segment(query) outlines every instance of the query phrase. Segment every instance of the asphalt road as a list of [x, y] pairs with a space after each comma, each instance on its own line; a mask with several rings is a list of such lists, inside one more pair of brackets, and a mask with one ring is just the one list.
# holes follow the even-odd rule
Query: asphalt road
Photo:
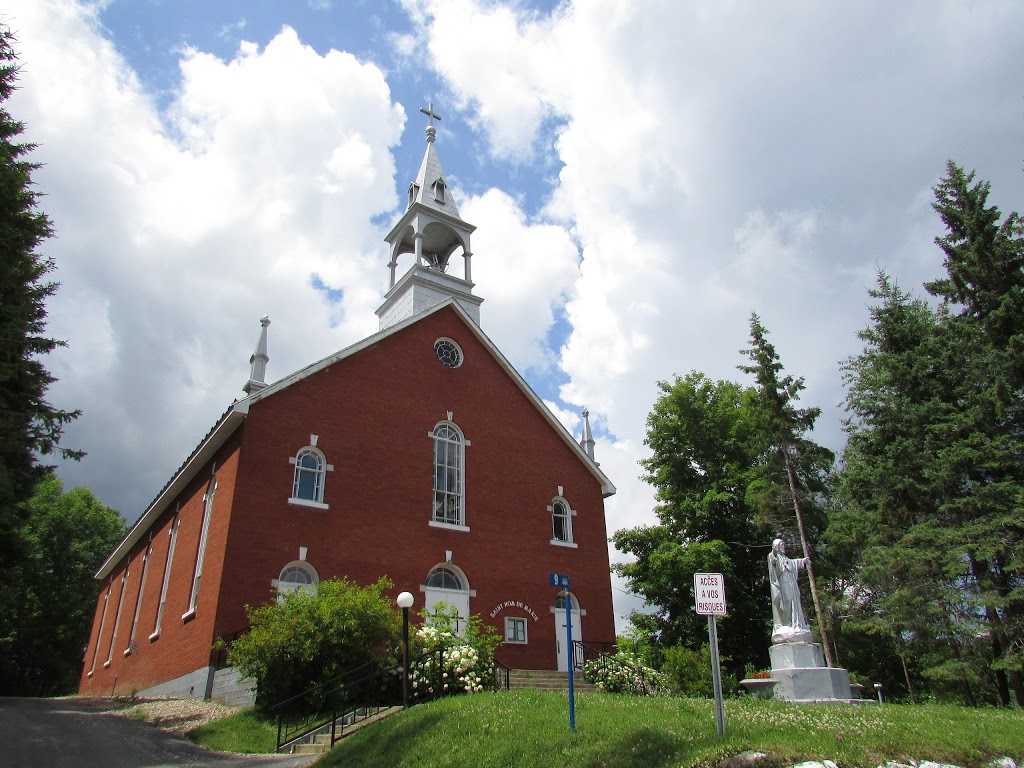
[[189, 766], [193, 768], [296, 768], [309, 765], [314, 758], [307, 756], [245, 756], [209, 751], [136, 719], [112, 715], [105, 711], [104, 704], [86, 699], [52, 699], [0, 698], [0, 766], [7, 768], [167, 768], [173, 766]]

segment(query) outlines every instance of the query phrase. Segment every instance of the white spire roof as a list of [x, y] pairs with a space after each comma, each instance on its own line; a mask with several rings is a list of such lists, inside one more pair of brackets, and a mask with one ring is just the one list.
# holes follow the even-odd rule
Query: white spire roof
[[408, 208], [416, 202], [438, 212], [458, 219], [460, 217], [454, 197], [448, 187], [435, 146], [436, 130], [433, 124], [434, 119], [442, 119], [433, 110], [433, 105], [429, 104], [427, 108], [419, 110], [428, 116], [428, 126], [426, 130], [427, 146], [416, 180], [410, 185]]
[[249, 395], [264, 389], [267, 385], [265, 380], [267, 363], [269, 362], [268, 347], [268, 333], [267, 328], [271, 322], [268, 316], [264, 315], [261, 319], [261, 332], [255, 352], [250, 358], [251, 370], [249, 381], [243, 387], [244, 392]]
[[595, 443], [592, 433], [589, 418], [589, 411], [585, 406], [582, 412], [583, 422], [583, 433], [580, 441], [580, 445], [590, 459], [596, 463], [594, 451]]

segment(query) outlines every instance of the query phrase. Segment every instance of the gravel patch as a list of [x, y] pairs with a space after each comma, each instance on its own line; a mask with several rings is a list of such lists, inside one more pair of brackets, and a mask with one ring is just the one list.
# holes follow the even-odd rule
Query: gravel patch
[[144, 720], [161, 729], [180, 734], [184, 734], [196, 728], [237, 712], [241, 708], [225, 706], [211, 701], [195, 699], [155, 698], [140, 699], [119, 699], [120, 706], [110, 710], [111, 714]]

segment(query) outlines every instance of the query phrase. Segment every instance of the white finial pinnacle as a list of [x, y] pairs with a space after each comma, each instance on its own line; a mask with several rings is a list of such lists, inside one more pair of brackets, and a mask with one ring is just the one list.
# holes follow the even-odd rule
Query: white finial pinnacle
[[259, 340], [255, 351], [250, 358], [251, 369], [249, 381], [243, 387], [243, 391], [248, 395], [254, 394], [267, 386], [265, 381], [266, 367], [269, 360], [268, 349], [268, 335], [267, 328], [271, 322], [267, 314], [260, 317], [261, 331]]
[[583, 433], [580, 441], [580, 445], [591, 460], [595, 460], [594, 450], [595, 442], [593, 437], [589, 420], [589, 411], [585, 406], [582, 412], [583, 422]]

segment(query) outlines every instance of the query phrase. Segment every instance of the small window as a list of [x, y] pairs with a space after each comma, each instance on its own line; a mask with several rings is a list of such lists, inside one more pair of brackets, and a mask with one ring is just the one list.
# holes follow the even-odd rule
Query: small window
[[415, 202], [417, 195], [419, 191], [419, 186], [414, 183], [410, 184], [408, 192], [408, 208]]
[[517, 644], [527, 644], [527, 623], [525, 618], [515, 617], [506, 617], [505, 622], [505, 642]]
[[459, 576], [451, 569], [443, 567], [437, 567], [430, 572], [426, 584], [427, 587], [453, 590], [463, 590], [465, 589]]
[[463, 359], [463, 354], [461, 348], [453, 340], [446, 338], [441, 338], [436, 341], [434, 347], [438, 359], [445, 367], [453, 369], [461, 366]]
[[435, 522], [449, 525], [464, 526], [465, 522], [463, 506], [464, 494], [464, 455], [462, 435], [452, 423], [441, 423], [433, 431], [434, 448], [433, 471], [434, 480], [432, 517]]
[[443, 181], [439, 180], [433, 184], [434, 196], [435, 201], [444, 204], [445, 200], [445, 185]]
[[302, 449], [295, 458], [295, 469], [292, 496], [295, 499], [317, 502], [323, 502], [324, 480], [326, 464], [322, 452], [310, 447]]
[[283, 568], [278, 578], [271, 583], [277, 590], [279, 594], [279, 600], [289, 593], [300, 591], [315, 594], [319, 581], [319, 577], [315, 569], [305, 561], [294, 561]]

